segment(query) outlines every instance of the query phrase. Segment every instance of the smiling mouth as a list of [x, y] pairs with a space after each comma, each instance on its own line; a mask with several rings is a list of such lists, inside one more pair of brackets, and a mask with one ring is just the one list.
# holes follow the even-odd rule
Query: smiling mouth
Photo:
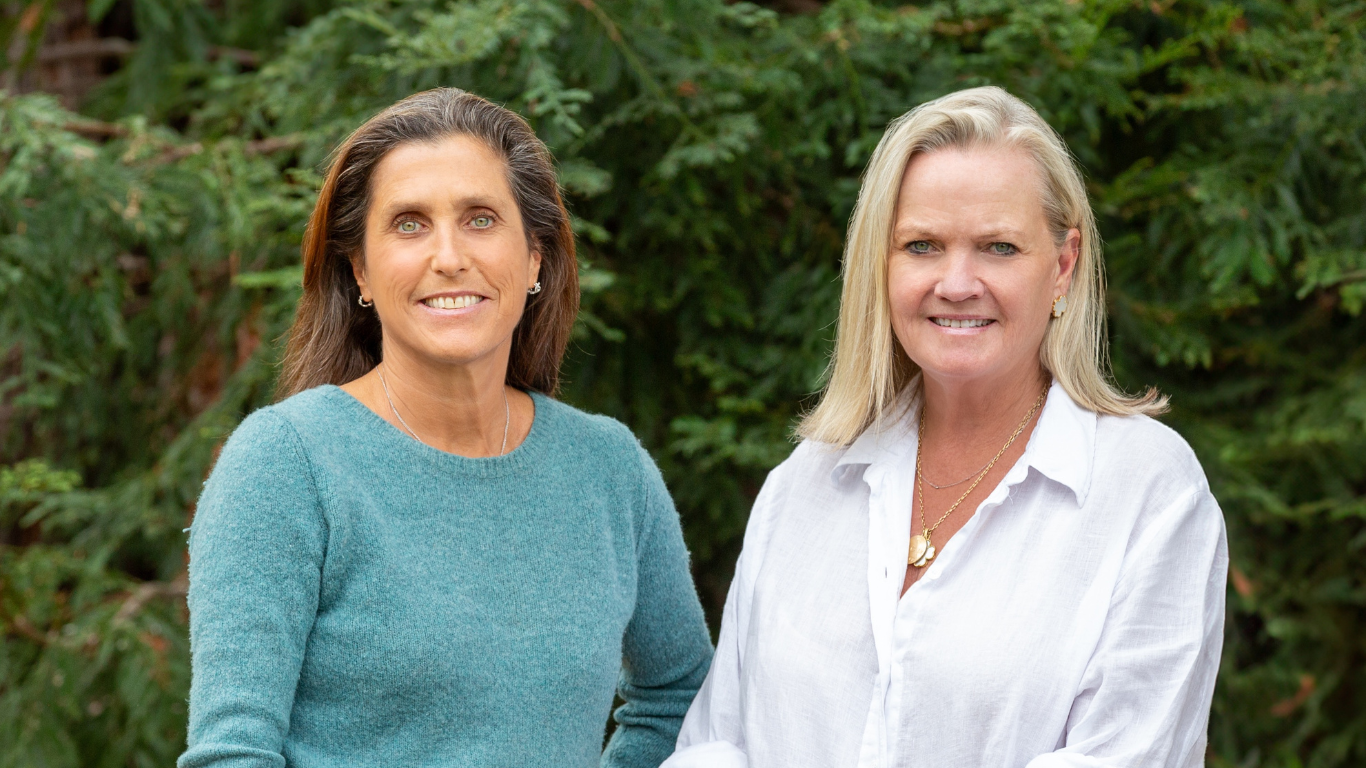
[[426, 299], [421, 302], [425, 305], [435, 309], [460, 309], [472, 306], [485, 300], [485, 297], [471, 294], [456, 296], [439, 296]]
[[929, 319], [935, 324], [941, 327], [950, 328], [977, 328], [984, 327], [996, 321], [989, 319], [951, 319], [935, 317]]

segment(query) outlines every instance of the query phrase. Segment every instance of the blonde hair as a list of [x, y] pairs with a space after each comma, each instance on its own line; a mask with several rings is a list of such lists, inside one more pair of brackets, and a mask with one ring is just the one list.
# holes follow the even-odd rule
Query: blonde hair
[[893, 333], [887, 286], [887, 263], [896, 206], [905, 169], [914, 155], [947, 148], [1012, 147], [1027, 151], [1042, 174], [1043, 206], [1050, 230], [1060, 245], [1074, 227], [1082, 236], [1064, 316], [1050, 320], [1040, 350], [1040, 363], [1080, 406], [1104, 415], [1154, 415], [1166, 410], [1167, 399], [1151, 388], [1140, 396], [1126, 396], [1111, 383], [1105, 332], [1104, 285], [1100, 241], [1081, 172], [1062, 139], [1029, 105], [998, 87], [978, 87], [953, 93], [921, 105], [892, 122], [870, 159], [849, 227], [843, 263], [843, 286], [836, 342], [822, 399], [797, 427], [799, 437], [846, 446], [867, 428], [907, 403], [902, 394], [920, 371], [898, 344]]

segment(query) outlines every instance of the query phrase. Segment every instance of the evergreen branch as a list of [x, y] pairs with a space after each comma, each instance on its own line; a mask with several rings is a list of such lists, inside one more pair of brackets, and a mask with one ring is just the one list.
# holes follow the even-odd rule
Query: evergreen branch
[[175, 580], [170, 582], [145, 582], [132, 591], [114, 616], [111, 623], [115, 625], [126, 623], [143, 608], [146, 603], [155, 598], [162, 597], [180, 598], [188, 594], [188, 578], [184, 573]]
[[1330, 285], [1339, 286], [1366, 281], [1366, 269], [1349, 271], [1341, 275], [1337, 280], [1333, 281]]
[[[101, 139], [126, 138], [132, 135], [128, 127], [120, 124], [89, 120], [67, 121], [60, 126], [62, 130], [89, 138]], [[290, 134], [245, 142], [242, 146], [244, 154], [250, 156], [265, 155], [297, 148], [303, 144], [305, 138], [300, 134]], [[167, 163], [174, 162], [202, 153], [206, 148], [203, 142], [196, 141], [190, 143], [171, 146], [156, 157], [155, 163]]]
[[36, 627], [32, 623], [23, 613], [14, 615], [9, 626], [19, 635], [39, 645], [46, 645], [56, 640], [58, 636], [55, 632], [44, 633]]
[[90, 138], [101, 139], [126, 137], [129, 133], [128, 127], [122, 125], [94, 120], [68, 121], [61, 126], [63, 130]]
[[605, 11], [593, 0], [575, 0], [596, 18], [604, 29], [609, 39], [619, 50], [632, 70], [659, 102], [669, 107], [669, 111], [680, 119], [689, 133], [699, 137], [703, 134], [689, 117], [681, 106], [671, 99], [625, 39], [618, 26]]
[[135, 49], [135, 45], [127, 40], [115, 37], [108, 37], [60, 43], [42, 47], [37, 53], [36, 60], [40, 63], [48, 64], [75, 59], [121, 57], [131, 54]]

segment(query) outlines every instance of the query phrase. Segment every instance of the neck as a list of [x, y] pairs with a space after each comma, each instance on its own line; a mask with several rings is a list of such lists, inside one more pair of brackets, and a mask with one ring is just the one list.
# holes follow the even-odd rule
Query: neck
[[[415, 434], [418, 439], [434, 448], [469, 457], [496, 456], [503, 452], [503, 442], [509, 419], [508, 394], [504, 384], [509, 350], [505, 349], [491, 359], [464, 365], [434, 365], [385, 344], [384, 360], [372, 375], [377, 379], [382, 373], [383, 381], [372, 384], [382, 399], [380, 414], [400, 428]], [[508, 449], [514, 445], [509, 434]], [[394, 409], [402, 418], [395, 417]]]
[[922, 416], [925, 420], [926, 442], [952, 445], [968, 450], [980, 444], [997, 443], [1017, 426], [1039, 397], [1048, 379], [1040, 366], [1036, 363], [1029, 367], [985, 380], [941, 380], [925, 374], [922, 378], [923, 406]]

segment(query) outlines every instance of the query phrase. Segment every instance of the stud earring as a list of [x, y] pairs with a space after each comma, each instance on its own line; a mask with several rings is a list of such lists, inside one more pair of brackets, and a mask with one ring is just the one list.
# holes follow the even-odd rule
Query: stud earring
[[538, 280], [532, 288], [528, 290], [528, 294], [531, 295], [538, 294], [543, 289], [541, 284]]
[[1063, 316], [1067, 309], [1068, 304], [1066, 295], [1065, 294], [1058, 297], [1053, 301], [1052, 308], [1052, 318], [1059, 318]]
[[362, 295], [358, 297], [358, 302], [359, 306], [366, 308], [373, 307], [373, 301], [367, 303]]

